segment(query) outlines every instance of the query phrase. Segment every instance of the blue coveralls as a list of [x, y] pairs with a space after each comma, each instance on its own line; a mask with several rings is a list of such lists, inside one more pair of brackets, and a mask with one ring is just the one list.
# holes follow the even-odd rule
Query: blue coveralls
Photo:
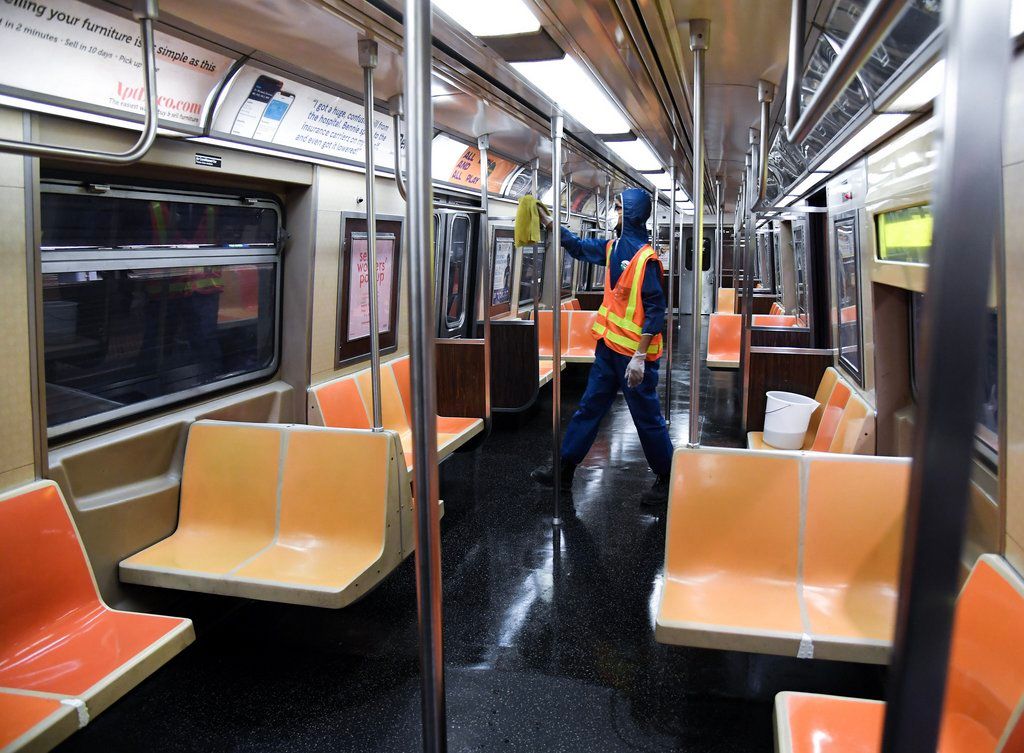
[[[590, 371], [586, 390], [563, 438], [561, 456], [564, 461], [579, 465], [588, 453], [596, 437], [600, 424], [619, 390], [623, 392], [650, 467], [657, 475], [670, 474], [673, 449], [656, 390], [659, 372], [659, 361], [646, 361], [643, 381], [632, 390], [626, 385], [625, 370], [631, 358], [607, 347], [603, 339], [596, 345], [595, 360]], [[650, 242], [645, 224], [651, 212], [650, 196], [642, 189], [628, 189], [622, 195], [623, 217], [622, 234], [613, 248], [609, 268], [611, 286], [615, 285], [622, 272], [641, 247]], [[644, 313], [643, 334], [659, 334], [664, 329], [666, 302], [661, 284], [659, 264], [653, 258], [648, 264], [641, 291]], [[599, 265], [605, 265], [607, 241], [599, 239], [581, 239], [566, 228], [561, 227], [561, 246], [574, 258]]]

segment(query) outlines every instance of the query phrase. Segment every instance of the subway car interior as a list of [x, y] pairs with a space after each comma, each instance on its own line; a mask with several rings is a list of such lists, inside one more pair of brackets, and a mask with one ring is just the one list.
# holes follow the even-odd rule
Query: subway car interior
[[688, 751], [696, 753], [1024, 753], [1024, 381], [1024, 341], [1011, 335], [1024, 320], [1024, 199], [1024, 0], [3, 0], [0, 24], [0, 752], [171, 751]]

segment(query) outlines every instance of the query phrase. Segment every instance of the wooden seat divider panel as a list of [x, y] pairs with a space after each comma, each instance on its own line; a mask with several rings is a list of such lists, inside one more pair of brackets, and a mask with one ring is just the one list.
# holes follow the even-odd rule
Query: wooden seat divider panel
[[[536, 325], [529, 321], [508, 319], [491, 322], [491, 369], [490, 373], [492, 410], [498, 412], [513, 412], [525, 410], [536, 400], [539, 386], [544, 383], [545, 364], [539, 360]], [[551, 367], [549, 363], [546, 367], [550, 374]]]
[[111, 610], [101, 599], [77, 530], [57, 485], [44, 480], [0, 496], [0, 689], [49, 694], [81, 700], [91, 716], [97, 715], [195, 639], [191, 620]]
[[655, 636], [660, 642], [748, 651], [795, 654], [803, 632], [797, 592], [797, 541], [799, 521], [799, 493], [798, 458], [771, 453], [751, 453], [706, 449], [677, 451], [674, 458], [666, 538], [665, 577]]
[[76, 710], [70, 705], [63, 703], [58, 699], [0, 691], [0, 750], [4, 753], [28, 753], [48, 751], [79, 729], [79, 720]]
[[816, 658], [887, 663], [894, 628], [906, 500], [909, 484], [910, 460], [906, 458], [846, 458], [827, 455], [808, 456], [806, 514], [805, 512], [803, 591]]
[[[196, 569], [212, 573], [225, 573], [270, 544], [274, 535], [277, 498], [277, 483], [283, 434], [279, 426], [201, 421], [191, 425], [187, 440], [181, 486], [178, 525], [171, 536], [128, 559], [134, 566], [141, 569], [153, 564], [161, 569]], [[209, 505], [209, 499], [217, 499], [217, 505]]]

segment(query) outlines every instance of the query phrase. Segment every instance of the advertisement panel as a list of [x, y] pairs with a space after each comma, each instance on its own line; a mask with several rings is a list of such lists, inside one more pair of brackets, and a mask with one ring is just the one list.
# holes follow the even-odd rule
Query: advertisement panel
[[514, 248], [514, 239], [510, 237], [500, 237], [496, 238], [493, 272], [492, 298], [491, 305], [501, 305], [509, 303], [511, 298], [511, 286], [512, 260]]
[[[6, 64], [0, 67], [0, 85], [25, 93], [26, 98], [62, 99], [85, 105], [141, 114], [145, 112], [141, 39], [137, 22], [74, 0], [4, 0], [0, 5], [0, 44]], [[157, 56], [157, 85], [159, 116], [165, 120], [192, 126], [199, 126], [204, 101], [232, 61], [225, 56], [157, 31], [154, 36]]]
[[[243, 138], [363, 163], [365, 134], [363, 105], [252, 66], [245, 66], [234, 79], [230, 89], [218, 107], [212, 130]], [[377, 165], [389, 168], [393, 167], [395, 142], [391, 118], [376, 112], [373, 119], [374, 153]]]
[[[348, 323], [347, 339], [350, 341], [369, 336], [370, 331], [368, 238], [365, 233], [353, 233], [349, 258]], [[392, 282], [394, 278], [394, 268], [395, 236], [390, 234], [377, 234], [377, 255], [378, 331], [382, 333], [391, 330], [391, 316]]]

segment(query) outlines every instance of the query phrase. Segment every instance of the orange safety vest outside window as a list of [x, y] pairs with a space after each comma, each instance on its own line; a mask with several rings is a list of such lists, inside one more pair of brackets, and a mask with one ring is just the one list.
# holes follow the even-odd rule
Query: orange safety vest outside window
[[[642, 289], [648, 261], [653, 258], [662, 266], [653, 248], [648, 243], [641, 247], [620, 275], [615, 286], [611, 287], [610, 262], [614, 241], [609, 241], [606, 250], [606, 267], [604, 297], [592, 330], [594, 336], [605, 341], [606, 346], [618, 353], [631, 356], [636, 352], [640, 345], [645, 317], [642, 296]], [[655, 361], [662, 355], [662, 333], [655, 333], [647, 350], [646, 361]]]

